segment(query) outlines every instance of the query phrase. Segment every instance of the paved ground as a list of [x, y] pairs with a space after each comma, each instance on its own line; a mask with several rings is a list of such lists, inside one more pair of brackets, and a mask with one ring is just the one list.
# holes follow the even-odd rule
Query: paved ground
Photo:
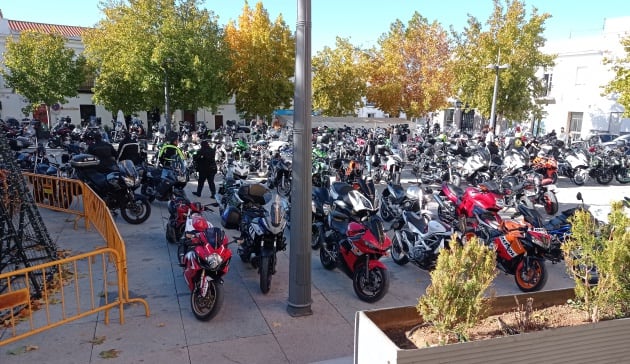
[[[390, 270], [392, 280], [388, 294], [379, 302], [372, 304], [363, 303], [354, 294], [351, 280], [338, 270], [328, 272], [322, 268], [317, 252], [313, 252], [311, 262], [312, 306], [313, 316], [293, 318], [287, 312], [289, 278], [288, 251], [279, 254], [278, 272], [273, 278], [270, 292], [266, 296], [259, 291], [257, 270], [235, 258], [225, 280], [225, 303], [220, 313], [210, 322], [198, 322], [191, 312], [188, 291], [176, 259], [176, 246], [167, 243], [164, 237], [164, 223], [168, 215], [165, 202], [153, 202], [150, 220], [139, 226], [130, 225], [118, 217], [116, 221], [126, 242], [129, 284], [132, 297], [144, 297], [150, 305], [152, 315], [147, 318], [141, 305], [132, 305], [126, 308], [126, 324], [119, 325], [115, 310], [110, 325], [104, 325], [102, 315], [94, 315], [0, 348], [0, 363], [146, 363], [319, 363], [351, 363], [353, 354], [353, 332], [355, 311], [415, 304], [429, 283], [429, 274], [411, 265], [400, 267], [387, 258], [383, 260]], [[65, 214], [44, 210], [42, 214], [52, 237], [61, 248], [80, 253], [102, 244], [102, 239], [93, 232], [75, 230]], [[574, 206], [576, 192], [581, 190], [587, 203], [607, 204], [608, 199], [630, 194], [626, 186], [589, 186], [578, 188], [561, 179], [558, 198], [562, 204], [561, 208]], [[545, 290], [572, 287], [562, 264], [549, 265], [550, 275]], [[518, 292], [512, 276], [500, 275], [495, 282], [494, 288], [499, 295]], [[119, 350], [118, 359], [103, 359], [98, 354], [111, 349]], [[9, 353], [30, 345], [38, 348], [15, 356]], [[102, 344], [91, 343], [93, 337], [106, 337]], [[205, 203], [210, 202], [207, 188], [200, 200]], [[197, 183], [191, 181], [187, 187], [188, 196]], [[218, 216], [214, 216], [212, 222], [219, 226]]]

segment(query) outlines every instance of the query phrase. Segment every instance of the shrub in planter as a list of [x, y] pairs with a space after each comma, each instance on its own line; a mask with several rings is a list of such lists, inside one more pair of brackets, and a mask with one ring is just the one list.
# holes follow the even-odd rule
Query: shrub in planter
[[436, 267], [431, 273], [431, 284], [427, 289], [425, 295], [420, 298], [416, 307], [426, 323], [431, 324], [437, 332], [439, 343], [444, 344], [457, 340], [467, 340], [467, 330], [474, 326], [478, 321], [486, 316], [491, 304], [491, 299], [485, 296], [486, 292], [497, 274], [495, 252], [484, 245], [476, 238], [472, 238], [463, 246], [452, 244], [451, 249], [441, 251], [437, 261]]
[[[572, 235], [562, 246], [568, 271], [573, 277], [575, 281], [575, 288], [576, 302], [586, 313], [590, 321], [595, 322], [605, 319], [627, 316], [630, 312], [630, 276], [628, 272], [630, 268], [630, 232], [627, 228], [630, 224], [630, 219], [624, 212], [624, 206], [622, 202], [614, 202], [608, 219], [609, 225], [600, 226], [587, 211], [578, 211], [572, 219]], [[595, 266], [598, 278], [596, 284], [589, 279]]]

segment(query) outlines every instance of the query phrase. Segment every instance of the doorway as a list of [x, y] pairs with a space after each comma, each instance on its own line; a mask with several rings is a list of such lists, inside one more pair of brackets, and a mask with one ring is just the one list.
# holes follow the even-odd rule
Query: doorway
[[223, 127], [223, 115], [215, 115], [214, 118], [214, 129], [217, 130]]
[[96, 120], [96, 110], [95, 105], [80, 105], [80, 112], [81, 126], [89, 125], [88, 124], [93, 118], [95, 122]]

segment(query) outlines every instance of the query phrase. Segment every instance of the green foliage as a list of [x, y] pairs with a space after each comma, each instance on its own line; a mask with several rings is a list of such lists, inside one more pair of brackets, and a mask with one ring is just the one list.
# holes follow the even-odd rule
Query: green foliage
[[453, 76], [450, 64], [451, 53], [448, 35], [436, 21], [430, 23], [416, 11], [406, 26], [398, 18], [390, 27], [389, 33], [383, 34], [379, 40], [380, 50], [372, 49], [369, 53], [369, 86], [367, 92], [368, 101], [375, 103], [377, 107], [393, 116], [397, 116], [401, 111], [406, 113], [407, 117], [418, 117], [447, 106], [447, 99], [451, 94]]
[[313, 78], [312, 82], [313, 94], [313, 109], [321, 111], [322, 115], [329, 116], [339, 116], [354, 115], [357, 108], [363, 106], [361, 99], [366, 93], [367, 76], [364, 69], [366, 60], [363, 53], [355, 48], [348, 40], [336, 37], [336, 49], [326, 47], [312, 59]]
[[243, 11], [239, 17], [238, 24], [230, 22], [225, 29], [227, 41], [231, 50], [230, 55], [232, 66], [227, 74], [230, 92], [235, 96], [235, 106], [238, 113], [249, 119], [259, 116], [271, 116], [275, 108], [287, 108], [291, 106], [291, 102], [294, 92], [294, 87], [291, 79], [294, 75], [295, 69], [295, 40], [290, 29], [284, 21], [281, 15], [272, 23], [269, 19], [268, 13], [264, 8], [262, 2], [257, 3], [255, 9], [251, 9], [246, 0]]
[[612, 70], [615, 74], [614, 79], [609, 82], [604, 88], [605, 93], [618, 93], [619, 97], [616, 101], [624, 107], [624, 117], [630, 117], [630, 67], [628, 66], [630, 63], [630, 35], [621, 40], [621, 44], [625, 51], [625, 57], [613, 60], [608, 59], [604, 62], [607, 64], [612, 64]]
[[499, 70], [498, 96], [496, 103], [496, 115], [512, 120], [524, 120], [532, 113], [539, 118], [541, 114], [541, 106], [535, 103], [535, 98], [542, 94], [544, 87], [541, 79], [536, 76], [536, 72], [541, 68], [553, 66], [555, 56], [541, 53], [539, 49], [544, 45], [546, 40], [542, 36], [545, 21], [551, 16], [547, 13], [539, 14], [536, 8], [532, 8], [531, 14], [527, 20], [524, 1], [515, 0], [494, 0], [494, 10], [487, 22], [489, 29], [483, 30], [482, 23], [470, 15], [467, 26], [460, 35], [452, 31], [455, 40], [454, 61], [455, 80], [453, 89], [458, 91], [457, 97], [464, 103], [475, 107], [486, 117], [490, 116], [496, 72], [494, 68], [488, 69], [487, 65], [500, 65], [507, 64], [509, 68]]
[[427, 289], [425, 295], [420, 298], [416, 308], [426, 322], [431, 323], [438, 332], [442, 344], [447, 343], [450, 336], [454, 333], [458, 338], [466, 340], [467, 336], [467, 330], [485, 317], [490, 306], [490, 300], [484, 296], [496, 275], [496, 261], [495, 252], [484, 245], [476, 238], [472, 238], [462, 247], [458, 244], [452, 244], [450, 250], [442, 250], [439, 255], [436, 268], [431, 273], [431, 284]]
[[23, 31], [18, 40], [8, 37], [6, 43], [6, 50], [4, 54], [4, 68], [0, 70], [8, 87], [29, 100], [30, 105], [23, 111], [26, 115], [41, 104], [51, 105], [58, 102], [63, 104], [68, 102], [66, 98], [77, 96], [80, 84], [85, 80], [86, 66], [85, 58], [81, 55], [77, 56], [72, 49], [65, 47], [65, 39], [62, 35], [55, 33], [47, 34], [31, 31]]
[[[612, 210], [609, 216], [609, 224], [605, 226], [599, 226], [587, 211], [578, 211], [572, 219], [572, 236], [562, 245], [567, 269], [575, 281], [575, 291], [576, 297], [592, 322], [597, 322], [601, 319], [630, 315], [630, 277], [627, 273], [630, 269], [630, 232], [627, 228], [630, 224], [630, 219], [624, 212], [624, 208], [622, 202], [616, 202], [611, 205]], [[597, 284], [589, 282], [593, 267], [596, 267], [598, 279]]]
[[103, 11], [106, 17], [84, 35], [85, 52], [89, 60], [97, 70], [94, 99], [111, 111], [122, 110], [126, 115], [142, 110], [149, 110], [165, 103], [165, 83], [167, 79], [170, 109], [195, 110], [201, 107], [207, 107], [214, 110], [228, 99], [228, 89], [225, 75], [230, 66], [229, 51], [223, 33], [213, 12], [201, 8], [198, 0], [137, 0], [129, 2], [111, 1], [104, 4]]

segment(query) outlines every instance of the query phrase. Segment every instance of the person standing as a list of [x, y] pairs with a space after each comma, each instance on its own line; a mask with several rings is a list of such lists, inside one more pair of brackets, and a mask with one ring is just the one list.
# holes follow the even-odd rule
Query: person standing
[[204, 185], [207, 179], [211, 194], [211, 198], [215, 199], [216, 189], [214, 181], [217, 171], [217, 166], [215, 158], [216, 150], [215, 148], [210, 146], [208, 142], [204, 140], [201, 144], [201, 147], [194, 157], [198, 170], [199, 176], [197, 188], [197, 191], [192, 193], [197, 197], [201, 197], [201, 193]]
[[568, 147], [569, 145], [569, 139], [568, 135], [565, 131], [565, 127], [561, 127], [560, 133], [557, 138], [557, 140], [559, 140], [563, 142], [565, 147]]
[[102, 173], [108, 173], [117, 170], [117, 166], [116, 159], [117, 153], [115, 149], [111, 144], [107, 142], [102, 139], [102, 135], [98, 132], [94, 131], [91, 136], [95, 142], [89, 146], [86, 153], [94, 155], [99, 158], [100, 161], [98, 167], [97, 165], [97, 170]]

